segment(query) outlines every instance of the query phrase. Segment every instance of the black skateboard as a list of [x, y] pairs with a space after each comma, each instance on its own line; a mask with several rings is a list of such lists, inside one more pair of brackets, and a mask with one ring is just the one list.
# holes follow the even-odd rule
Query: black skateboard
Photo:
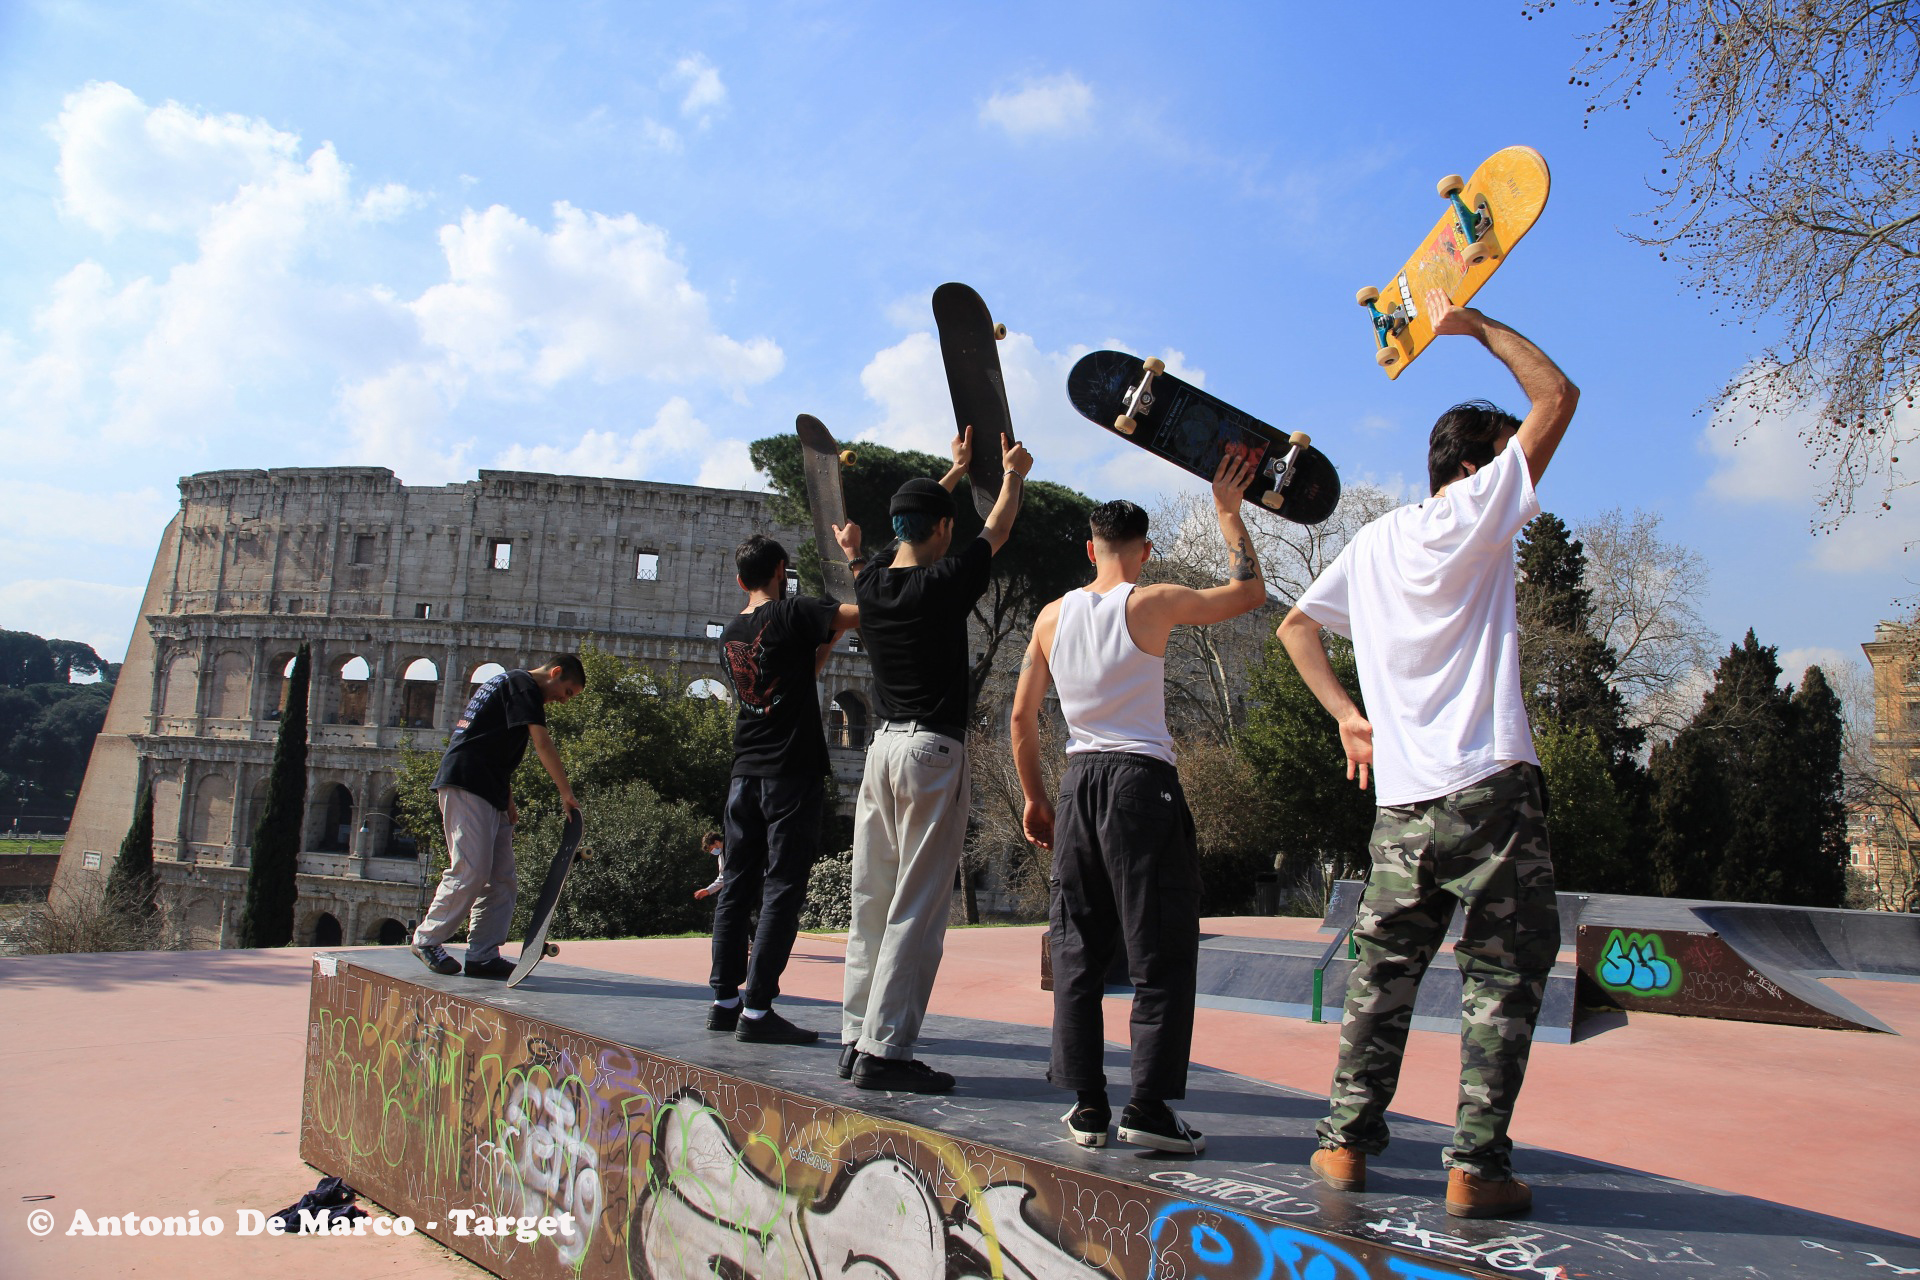
[[558, 954], [559, 947], [546, 941], [560, 894], [573, 865], [585, 856], [579, 849], [583, 827], [582, 817], [578, 809], [568, 813], [559, 849], [549, 866], [531, 916], [528, 932], [521, 946], [515, 967], [506, 985], [515, 988], [532, 973], [543, 957]]
[[801, 444], [806, 491], [825, 589], [838, 602], [851, 604], [855, 597], [851, 567], [844, 558], [834, 534], [834, 527], [847, 524], [841, 468], [855, 465], [856, 455], [852, 450], [841, 450], [821, 420], [803, 413], [796, 419], [796, 430]]
[[1227, 445], [1244, 445], [1252, 450], [1258, 471], [1244, 496], [1295, 522], [1310, 526], [1325, 520], [1336, 507], [1341, 491], [1338, 472], [1304, 432], [1285, 433], [1165, 372], [1161, 360], [1102, 350], [1083, 356], [1068, 374], [1068, 398], [1079, 413], [1133, 444], [1174, 464], [1204, 480], [1211, 481]]
[[931, 301], [956, 420], [956, 435], [971, 425], [973, 446], [969, 477], [975, 509], [985, 521], [998, 498], [1002, 479], [1004, 442], [1015, 440], [996, 343], [1007, 335], [1005, 324], [995, 324], [983, 300], [970, 286], [949, 282], [935, 289]]

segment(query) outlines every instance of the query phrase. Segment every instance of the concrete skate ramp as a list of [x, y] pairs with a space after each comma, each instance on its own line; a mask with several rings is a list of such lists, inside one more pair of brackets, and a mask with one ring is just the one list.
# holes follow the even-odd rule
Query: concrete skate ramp
[[1920, 915], [1738, 904], [1697, 907], [1695, 913], [1751, 962], [1797, 973], [1806, 978], [1836, 978], [1920, 982]]

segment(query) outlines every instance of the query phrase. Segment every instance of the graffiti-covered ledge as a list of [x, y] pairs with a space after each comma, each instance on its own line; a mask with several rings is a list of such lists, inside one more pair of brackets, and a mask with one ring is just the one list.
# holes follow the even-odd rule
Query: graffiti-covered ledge
[[[1060, 1129], [1065, 1096], [1043, 1084], [1047, 1039], [1039, 1028], [930, 1017], [920, 1046], [961, 1078], [943, 1099], [865, 1093], [836, 1078], [836, 1043], [798, 1049], [751, 1046], [704, 1031], [705, 988], [549, 964], [522, 989], [428, 974], [402, 949], [319, 956], [313, 976], [301, 1134], [302, 1157], [486, 1269], [514, 1280], [579, 1277], [997, 1280], [1423, 1280], [1459, 1276], [1639, 1278], [1657, 1264], [1726, 1266], [1748, 1277], [1874, 1273], [1874, 1264], [1920, 1267], [1920, 1240], [1533, 1149], [1515, 1161], [1536, 1188], [1536, 1216], [1522, 1223], [1457, 1222], [1442, 1212], [1441, 1127], [1396, 1117], [1394, 1147], [1369, 1170], [1375, 1192], [1347, 1196], [1323, 1189], [1304, 1169], [1323, 1100], [1225, 1073], [1197, 1070], [1184, 1112], [1208, 1134], [1208, 1154], [1192, 1160], [1074, 1147]], [[838, 1007], [788, 1000], [787, 1013], [805, 1026], [832, 1027]], [[474, 1230], [480, 1219], [551, 1219], [550, 1233]]]

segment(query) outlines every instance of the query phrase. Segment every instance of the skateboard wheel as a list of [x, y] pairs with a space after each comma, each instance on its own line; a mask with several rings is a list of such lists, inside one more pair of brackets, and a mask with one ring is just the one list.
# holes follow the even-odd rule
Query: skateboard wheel
[[843, 450], [839, 455], [839, 461], [843, 467], [852, 467], [856, 465], [858, 456], [856, 452], [852, 450]]
[[557, 955], [559, 951], [557, 944], [551, 943], [547, 943], [543, 945], [543, 955], [549, 957]]
[[1356, 295], [1356, 303], [1361, 306], [1369, 306], [1379, 298], [1380, 290], [1374, 287], [1366, 287], [1359, 290]]
[[994, 327], [994, 336], [996, 340], [1004, 340], [1007, 335], [1007, 329], [1005, 323], [996, 323]]
[[1383, 368], [1390, 368], [1398, 362], [1400, 354], [1397, 348], [1390, 346], [1385, 346], [1377, 349], [1375, 355], [1376, 363]]
[[1463, 253], [1463, 262], [1470, 267], [1480, 265], [1495, 256], [1492, 244], [1488, 239], [1482, 238], [1467, 246]]
[[1289, 434], [1289, 444], [1304, 449], [1310, 447], [1311, 438], [1308, 433], [1301, 431], [1296, 431]]
[[1166, 367], [1163, 361], [1155, 357], [1148, 357], [1143, 360], [1143, 365], [1147, 372], [1157, 375], [1164, 373]]
[[1135, 432], [1137, 425], [1136, 420], [1129, 416], [1121, 415], [1114, 421], [1114, 429], [1121, 434], [1131, 436]]
[[1274, 510], [1280, 510], [1284, 504], [1284, 495], [1275, 490], [1270, 490], [1260, 496], [1260, 501], [1262, 505]]
[[1439, 196], [1444, 199], [1450, 199], [1465, 188], [1465, 179], [1458, 174], [1450, 174], [1440, 179], [1436, 185]]

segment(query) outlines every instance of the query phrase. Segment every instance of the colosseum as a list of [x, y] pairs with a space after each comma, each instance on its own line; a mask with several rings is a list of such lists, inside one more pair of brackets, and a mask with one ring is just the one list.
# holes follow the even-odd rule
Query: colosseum
[[[483, 470], [478, 480], [439, 487], [406, 486], [383, 467], [208, 471], [181, 480], [181, 507], [163, 534], [103, 731], [96, 740], [58, 872], [55, 894], [99, 894], [129, 825], [141, 780], [155, 787], [155, 859], [168, 916], [191, 946], [222, 947], [236, 941], [253, 825], [263, 801], [287, 671], [302, 640], [312, 648], [308, 806], [298, 869], [297, 942], [396, 944], [425, 909], [426, 868], [411, 839], [392, 823], [395, 774], [403, 748], [437, 751], [474, 681], [586, 643], [679, 672], [694, 693], [722, 675], [714, 635], [741, 603], [731, 553], [748, 533], [771, 531], [793, 549], [807, 533], [773, 525], [764, 494], [670, 484]], [[856, 639], [841, 642], [820, 677], [835, 772], [851, 796], [864, 760], [872, 683]]]

